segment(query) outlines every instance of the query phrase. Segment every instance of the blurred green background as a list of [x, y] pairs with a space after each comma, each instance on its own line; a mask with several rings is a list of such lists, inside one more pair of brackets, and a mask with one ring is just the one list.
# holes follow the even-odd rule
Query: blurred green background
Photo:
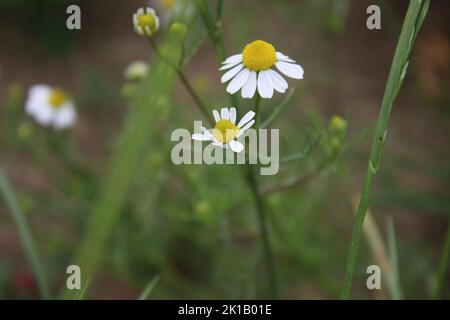
[[[123, 78], [123, 68], [136, 59], [150, 61], [150, 76], [157, 59], [145, 40], [134, 33], [131, 16], [142, 5], [156, 6], [163, 23], [155, 41], [163, 41], [170, 21], [182, 20], [186, 12], [171, 15], [163, 0], [141, 1], [66, 1], [0, 0], [0, 163], [16, 193], [19, 205], [30, 225], [48, 278], [52, 297], [57, 297], [65, 286], [67, 266], [74, 263], [77, 250], [88, 229], [93, 227], [88, 222], [101, 195], [110, 163], [120, 156], [122, 132], [131, 126], [135, 97], [152, 93], [151, 82], [132, 83]], [[367, 163], [372, 131], [381, 102], [396, 43], [408, 1], [309, 0], [226, 0], [222, 25], [228, 55], [239, 53], [246, 44], [256, 39], [266, 40], [299, 62], [305, 68], [305, 80], [289, 82], [295, 90], [288, 106], [271, 126], [281, 130], [281, 157], [298, 156], [283, 163], [277, 176], [261, 178], [261, 188], [270, 207], [269, 226], [281, 298], [292, 299], [330, 299], [339, 297], [350, 239], [355, 198], [359, 196]], [[99, 259], [100, 267], [91, 281], [89, 299], [136, 299], [150, 281], [158, 280], [149, 297], [159, 299], [248, 299], [266, 297], [266, 280], [256, 215], [251, 196], [236, 166], [172, 165], [170, 132], [179, 127], [193, 131], [193, 121], [203, 119], [185, 90], [177, 81], [165, 101], [141, 106], [151, 110], [147, 138], [136, 161], [130, 161], [133, 173], [116, 221], [106, 227], [109, 237]], [[388, 255], [393, 244], [388, 235], [389, 220], [394, 222], [400, 288], [405, 299], [432, 298], [450, 216], [450, 173], [448, 140], [450, 127], [450, 26], [448, 1], [433, 0], [427, 18], [413, 50], [407, 77], [394, 108], [381, 169], [377, 177], [371, 204], [371, 212]], [[23, 252], [16, 226], [2, 198], [0, 202], [0, 299], [39, 298], [36, 280]], [[186, 67], [186, 75], [211, 110], [229, 104], [214, 51], [195, 7], [186, 38], [186, 48], [201, 45]], [[24, 103], [28, 88], [37, 82], [60, 86], [73, 93], [80, 119], [72, 129], [60, 132], [41, 127], [24, 113]], [[390, 298], [390, 293], [383, 280], [382, 291], [366, 289], [366, 266], [382, 263], [365, 237], [360, 248], [352, 296], [361, 299]], [[382, 30], [369, 31], [366, 27], [366, 7], [376, 3], [382, 8]], [[74, 2], [81, 7], [82, 30], [66, 30], [66, 7]], [[346, 132], [337, 134], [328, 125], [333, 115], [339, 115], [349, 123]], [[276, 94], [273, 100], [262, 102], [263, 117], [284, 98]], [[450, 280], [447, 272], [441, 294], [442, 298], [450, 298]], [[300, 177], [295, 186], [280, 190], [276, 187]], [[244, 110], [251, 108], [251, 101], [238, 99], [238, 106]], [[210, 1], [212, 10], [217, 1]]]

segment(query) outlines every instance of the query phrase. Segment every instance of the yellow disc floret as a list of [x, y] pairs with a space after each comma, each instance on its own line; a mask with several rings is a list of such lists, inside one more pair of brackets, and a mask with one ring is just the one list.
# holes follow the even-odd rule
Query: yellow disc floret
[[272, 67], [276, 62], [276, 53], [275, 49], [271, 44], [261, 40], [256, 40], [246, 46], [242, 52], [243, 56], [243, 64], [249, 69], [255, 71], [259, 71], [268, 69]]
[[138, 15], [137, 20], [137, 25], [144, 30], [148, 27], [152, 33], [156, 32], [158, 27], [157, 24], [155, 17], [151, 14], [148, 13], [144, 14]]
[[67, 93], [63, 90], [58, 88], [53, 88], [55, 89], [52, 89], [48, 97], [48, 101], [51, 106], [56, 109], [60, 107], [64, 104], [69, 100], [69, 97]]
[[216, 124], [215, 128], [214, 128], [212, 133], [215, 138], [220, 142], [224, 144], [228, 143], [230, 141], [236, 137], [239, 131], [239, 129], [230, 121], [226, 119], [220, 119]]

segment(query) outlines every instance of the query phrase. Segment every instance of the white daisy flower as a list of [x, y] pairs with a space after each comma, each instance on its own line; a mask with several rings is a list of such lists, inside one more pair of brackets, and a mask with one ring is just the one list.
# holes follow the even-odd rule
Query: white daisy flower
[[149, 65], [147, 62], [143, 61], [134, 61], [127, 66], [124, 71], [124, 75], [126, 79], [131, 80], [141, 80], [147, 77], [147, 76], [149, 72]]
[[68, 94], [62, 89], [45, 85], [34, 85], [29, 89], [28, 96], [25, 106], [26, 112], [30, 115], [40, 124], [46, 126], [52, 126], [56, 129], [62, 129], [70, 127], [75, 123], [77, 116], [74, 102], [70, 98]]
[[252, 98], [257, 90], [259, 94], [262, 98], [272, 98], [274, 90], [278, 92], [283, 93], [288, 89], [288, 84], [284, 78], [276, 71], [274, 67], [280, 72], [286, 76], [296, 79], [302, 79], [304, 74], [303, 68], [290, 58], [282, 53], [277, 51], [271, 44], [261, 40], [256, 40], [246, 46], [241, 54], [237, 54], [230, 57], [224, 61], [222, 67], [218, 70], [229, 70], [221, 77], [221, 82], [224, 83], [231, 80], [226, 89], [231, 95], [242, 89], [241, 94], [243, 98]]
[[150, 36], [157, 32], [159, 28], [160, 22], [159, 24], [159, 19], [154, 9], [147, 7], [146, 9], [142, 8], [138, 9], [136, 13], [133, 14], [133, 20], [134, 28], [137, 33], [142, 36]]
[[222, 108], [219, 114], [218, 110], [213, 110], [213, 115], [216, 122], [215, 128], [210, 131], [203, 127], [201, 127], [202, 133], [193, 134], [191, 139], [202, 141], [211, 141], [213, 145], [225, 148], [230, 147], [233, 152], [239, 153], [244, 149], [244, 145], [240, 142], [236, 140], [245, 133], [255, 122], [254, 117], [256, 112], [250, 111], [243, 116], [240, 121], [236, 124], [236, 108]]

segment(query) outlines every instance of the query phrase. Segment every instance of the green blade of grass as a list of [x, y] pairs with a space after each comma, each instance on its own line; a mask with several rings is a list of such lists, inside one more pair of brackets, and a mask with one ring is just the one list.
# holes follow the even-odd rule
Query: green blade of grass
[[401, 288], [400, 281], [398, 261], [398, 257], [396, 240], [394, 223], [392, 217], [389, 217], [387, 225], [387, 243], [389, 255], [389, 260], [393, 271], [389, 274], [389, 278], [387, 282], [392, 299], [399, 300], [403, 299], [403, 296]]
[[0, 168], [0, 191], [4, 199], [6, 205], [17, 227], [20, 239], [27, 258], [31, 266], [34, 275], [37, 280], [38, 287], [40, 294], [43, 299], [49, 299], [49, 287], [46, 275], [37, 250], [36, 247], [35, 242], [30, 229], [25, 217], [17, 202], [17, 199], [14, 192], [7, 179], [1, 167]]
[[146, 300], [152, 292], [156, 285], [159, 281], [161, 276], [157, 275], [148, 283], [146, 287], [141, 294], [138, 299], [139, 300]]
[[448, 266], [450, 258], [450, 219], [448, 224], [446, 236], [445, 240], [442, 255], [439, 264], [437, 275], [435, 288], [433, 294], [433, 299], [440, 299], [442, 295], [443, 288], [445, 283], [445, 277], [448, 270]]
[[388, 125], [392, 108], [395, 100], [406, 74], [410, 52], [412, 48], [414, 41], [425, 17], [429, 4], [429, 0], [411, 0], [408, 9], [397, 45], [387, 83], [379, 115], [377, 120], [376, 127], [369, 158], [369, 162], [364, 184], [361, 194], [357, 215], [354, 223], [350, 248], [348, 252], [344, 282], [341, 294], [341, 299], [348, 299], [350, 293], [351, 285], [355, 268], [361, 233], [365, 216], [369, 203], [369, 198], [372, 187], [374, 177], [378, 170], [380, 165], [382, 152], [386, 138]]

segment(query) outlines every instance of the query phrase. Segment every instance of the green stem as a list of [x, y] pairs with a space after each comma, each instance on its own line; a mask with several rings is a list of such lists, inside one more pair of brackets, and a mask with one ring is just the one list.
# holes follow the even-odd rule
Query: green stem
[[428, 6], [429, 0], [411, 0], [409, 6], [398, 42], [387, 83], [385, 92], [376, 125], [375, 134], [373, 138], [368, 167], [358, 209], [356, 219], [354, 223], [350, 248], [348, 254], [344, 283], [341, 295], [341, 299], [348, 299], [355, 268], [361, 233], [365, 216], [369, 203], [369, 197], [372, 187], [372, 183], [375, 175], [380, 165], [383, 146], [386, 139], [388, 125], [393, 104], [398, 93], [405, 76], [410, 52], [416, 36], [424, 19]]
[[[268, 273], [268, 279], [272, 298], [276, 299], [278, 297], [275, 271], [268, 234], [266, 218], [266, 209], [261, 195], [259, 191], [257, 179], [257, 165], [248, 166], [249, 172], [248, 179], [244, 174], [243, 176], [248, 183], [254, 198], [259, 220], [263, 247]], [[216, 55], [219, 61], [224, 61], [226, 55], [224, 42], [220, 28], [220, 23], [214, 20], [210, 12], [208, 2], [205, 0], [194, 0], [199, 10], [206, 28], [207, 29], [216, 52]], [[255, 128], [258, 129], [260, 123], [259, 118], [260, 98], [257, 93], [255, 104]], [[237, 98], [233, 95], [229, 95], [231, 104], [233, 106], [237, 106]]]
[[150, 38], [149, 42], [156, 54], [160, 59], [166, 63], [176, 71], [176, 73], [184, 86], [193, 99], [200, 110], [209, 122], [211, 124], [213, 123], [213, 119], [205, 104], [202, 101], [199, 96], [189, 82], [182, 69], [178, 66], [172, 63], [172, 62], [165, 58], [152, 38]]
[[[258, 185], [257, 176], [258, 165], [249, 165], [249, 177], [248, 181], [255, 203], [258, 215], [262, 246], [265, 258], [270, 292], [273, 299], [278, 299], [278, 294], [276, 276], [275, 268], [273, 260], [267, 224], [267, 213], [262, 196], [261, 196]], [[259, 130], [259, 123], [260, 97], [257, 92], [255, 100], [255, 129]]]
[[0, 167], [0, 191], [9, 210], [17, 226], [22, 245], [35, 277], [36, 277], [40, 294], [43, 299], [49, 299], [49, 288], [47, 278], [37, 250], [31, 231], [24, 215], [19, 206], [15, 195], [2, 169]]
[[445, 277], [448, 270], [448, 266], [450, 255], [450, 220], [447, 229], [446, 237], [442, 254], [439, 265], [438, 273], [437, 275], [435, 291], [434, 290], [433, 297], [434, 299], [438, 299], [441, 298], [443, 287], [445, 281]]

